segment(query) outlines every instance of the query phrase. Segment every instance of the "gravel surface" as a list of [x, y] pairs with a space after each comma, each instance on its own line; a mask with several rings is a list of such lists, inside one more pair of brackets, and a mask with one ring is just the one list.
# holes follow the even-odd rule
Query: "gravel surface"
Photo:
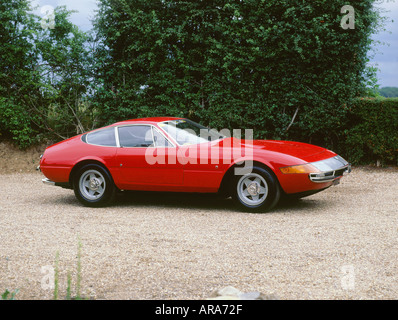
[[42, 175], [38, 173], [0, 175], [0, 294], [7, 288], [11, 290], [19, 289], [16, 299], [52, 299], [53, 291], [48, 280], [59, 251], [59, 287], [61, 299], [66, 295], [67, 274], [71, 272], [74, 291], [76, 286], [79, 240], [81, 244], [81, 293], [89, 299], [207, 299], [215, 289], [232, 286], [242, 291], [259, 291], [265, 294], [272, 294], [281, 299], [398, 299], [398, 170], [356, 168], [340, 185], [294, 203], [281, 204], [273, 212], [265, 214], [249, 214], [236, 211], [230, 199], [220, 200], [212, 196], [175, 194], [135, 193], [121, 195], [115, 204], [107, 208], [94, 209], [82, 207], [74, 197], [73, 191], [41, 184]]

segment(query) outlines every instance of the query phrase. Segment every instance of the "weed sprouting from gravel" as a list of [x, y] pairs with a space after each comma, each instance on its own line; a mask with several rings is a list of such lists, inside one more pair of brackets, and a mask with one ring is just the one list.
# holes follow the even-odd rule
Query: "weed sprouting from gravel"
[[0, 300], [15, 300], [15, 298], [16, 294], [20, 291], [18, 289], [12, 292], [10, 292], [7, 288], [4, 293], [0, 295]]
[[[86, 298], [81, 296], [81, 254], [82, 244], [80, 239], [78, 243], [77, 265], [76, 290], [76, 295], [72, 297], [72, 278], [71, 273], [72, 272], [68, 271], [67, 276], [67, 280], [66, 295], [65, 300], [81, 300]], [[58, 300], [59, 296], [59, 252], [57, 252], [56, 257], [55, 269], [54, 286], [54, 300]]]
[[54, 300], [58, 300], [59, 288], [59, 251], [57, 251], [56, 256], [55, 266], [54, 283]]
[[[81, 279], [82, 281], [81, 271], [82, 267], [81, 262], [81, 256], [82, 244], [80, 239], [78, 245], [77, 264], [77, 272], [75, 292], [77, 293], [73, 296], [72, 293], [72, 278], [71, 273], [72, 272], [68, 271], [67, 276], [67, 283], [65, 300], [82, 300], [86, 298], [81, 295]], [[60, 295], [59, 266], [60, 255], [58, 250], [56, 253], [54, 273], [54, 281], [53, 300], [59, 300]], [[15, 297], [19, 291], [19, 289], [11, 292], [7, 288], [0, 296], [0, 300], [15, 300]]]
[[79, 239], [78, 248], [78, 254], [77, 259], [78, 257], [77, 264], [77, 276], [76, 291], [76, 295], [77, 299], [81, 299], [80, 291], [81, 287], [81, 254], [82, 244], [80, 240]]

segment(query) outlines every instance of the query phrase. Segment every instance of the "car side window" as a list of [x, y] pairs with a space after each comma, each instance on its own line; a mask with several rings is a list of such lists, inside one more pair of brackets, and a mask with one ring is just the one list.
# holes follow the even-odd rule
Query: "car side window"
[[159, 131], [155, 128], [153, 128], [153, 135], [155, 143], [155, 147], [159, 147], [162, 148], [162, 147], [166, 148], [173, 147], [173, 146]]
[[119, 127], [118, 130], [120, 146], [123, 147], [153, 147], [154, 143], [152, 133], [151, 126], [143, 125], [135, 125], [133, 126], [127, 126]]
[[114, 127], [113, 127], [101, 130], [99, 130], [91, 133], [87, 133], [85, 142], [95, 145], [104, 146], [116, 147], [115, 131]]

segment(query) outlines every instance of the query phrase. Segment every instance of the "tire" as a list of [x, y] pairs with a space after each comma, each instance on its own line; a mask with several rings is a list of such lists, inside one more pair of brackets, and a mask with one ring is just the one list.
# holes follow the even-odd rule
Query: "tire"
[[231, 194], [234, 201], [242, 211], [257, 213], [264, 213], [274, 208], [280, 199], [281, 193], [279, 183], [275, 177], [267, 170], [261, 167], [254, 166], [251, 171], [251, 172], [244, 175], [235, 176], [233, 179]]
[[100, 207], [108, 205], [114, 200], [116, 193], [116, 188], [110, 174], [103, 166], [96, 164], [87, 164], [80, 168], [75, 175], [73, 183], [74, 192], [77, 199], [84, 205], [90, 207]]

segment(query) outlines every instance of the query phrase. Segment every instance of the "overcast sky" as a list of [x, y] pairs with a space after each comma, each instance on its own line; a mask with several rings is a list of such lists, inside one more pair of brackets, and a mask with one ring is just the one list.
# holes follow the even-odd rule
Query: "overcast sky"
[[372, 60], [372, 65], [376, 65], [380, 70], [378, 74], [379, 83], [381, 87], [390, 86], [398, 87], [398, 1], [384, 0], [378, 0], [378, 7], [388, 11], [383, 14], [394, 22], [387, 23], [386, 28], [388, 31], [377, 34], [373, 36], [373, 39], [380, 41], [387, 44], [375, 46], [375, 48], [377, 53]]
[[[387, 24], [388, 32], [382, 32], [374, 36], [373, 38], [387, 44], [384, 45], [380, 44], [375, 47], [376, 53], [371, 63], [380, 69], [378, 76], [380, 87], [391, 86], [398, 87], [398, 1], [390, 0], [378, 0], [378, 7], [390, 11], [383, 14], [394, 21]], [[77, 11], [79, 12], [72, 15], [72, 22], [87, 31], [91, 28], [91, 19], [94, 17], [97, 6], [97, 0], [31, 0], [32, 4], [40, 7], [36, 12], [36, 14], [41, 15], [40, 8], [46, 5], [54, 7], [66, 5], [68, 9]]]

